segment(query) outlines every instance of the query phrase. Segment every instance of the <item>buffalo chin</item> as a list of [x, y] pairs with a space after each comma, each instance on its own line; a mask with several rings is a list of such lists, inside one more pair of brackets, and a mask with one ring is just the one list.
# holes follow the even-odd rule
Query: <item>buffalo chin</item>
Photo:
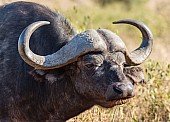
[[107, 101], [98, 101], [98, 105], [100, 105], [102, 107], [107, 108], [111, 108], [117, 105], [121, 105], [126, 103], [130, 101], [130, 98], [126, 98], [126, 99], [115, 100]]

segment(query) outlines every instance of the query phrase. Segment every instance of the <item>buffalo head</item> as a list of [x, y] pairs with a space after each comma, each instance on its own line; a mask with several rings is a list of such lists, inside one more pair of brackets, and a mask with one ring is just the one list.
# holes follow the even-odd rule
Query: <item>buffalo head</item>
[[72, 38], [66, 45], [62, 47], [56, 52], [52, 54], [44, 56], [38, 55], [32, 52], [29, 47], [29, 41], [32, 34], [36, 29], [44, 25], [50, 24], [50, 22], [44, 21], [39, 21], [34, 23], [30, 25], [24, 30], [20, 36], [18, 44], [18, 49], [20, 54], [24, 61], [36, 69], [40, 69], [44, 71], [53, 69], [62, 68], [68, 69], [68, 76], [73, 84], [78, 94], [90, 101], [96, 104], [100, 105], [104, 107], [111, 107], [115, 105], [125, 103], [129, 97], [130, 98], [134, 96], [134, 83], [143, 81], [143, 75], [141, 67], [134, 67], [140, 64], [148, 57], [151, 52], [153, 41], [152, 33], [151, 32], [146, 25], [139, 21], [127, 19], [114, 22], [112, 24], [124, 23], [132, 25], [136, 27], [141, 31], [142, 35], [142, 42], [140, 46], [135, 50], [129, 53], [123, 41], [114, 33], [108, 30], [104, 29], [92, 30], [88, 30], [77, 35]]

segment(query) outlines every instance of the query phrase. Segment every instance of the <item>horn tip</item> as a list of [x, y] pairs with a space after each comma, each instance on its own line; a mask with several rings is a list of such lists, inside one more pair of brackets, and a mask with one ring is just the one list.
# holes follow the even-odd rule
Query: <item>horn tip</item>
[[48, 25], [49, 24], [51, 23], [48, 21], [42, 21], [43, 23]]
[[48, 21], [38, 21], [32, 24], [35, 24], [39, 23], [41, 25], [47, 25], [51, 23]]
[[112, 22], [112, 24], [127, 23], [127, 24], [132, 23], [142, 23], [143, 24], [143, 22], [141, 22], [141, 21], [128, 18], [128, 19], [117, 20], [117, 21]]

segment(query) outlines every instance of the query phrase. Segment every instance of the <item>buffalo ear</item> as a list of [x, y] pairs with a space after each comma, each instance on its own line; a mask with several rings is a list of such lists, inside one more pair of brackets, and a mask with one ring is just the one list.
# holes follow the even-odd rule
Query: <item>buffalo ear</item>
[[42, 82], [46, 82], [47, 81], [51, 83], [52, 83], [56, 81], [61, 80], [64, 76], [62, 75], [64, 74], [58, 71], [56, 70], [58, 69], [54, 70], [45, 70], [35, 69], [29, 72], [29, 74], [33, 77], [35, 81]]
[[125, 68], [124, 72], [127, 77], [131, 80], [133, 80], [131, 81], [135, 84], [140, 83], [145, 83], [144, 79], [144, 75], [143, 70], [141, 67], [128, 67], [130, 68]]
[[33, 78], [34, 80], [40, 82], [44, 82], [45, 80], [45, 75], [48, 73], [46, 72], [48, 71], [35, 69], [29, 72], [29, 73]]

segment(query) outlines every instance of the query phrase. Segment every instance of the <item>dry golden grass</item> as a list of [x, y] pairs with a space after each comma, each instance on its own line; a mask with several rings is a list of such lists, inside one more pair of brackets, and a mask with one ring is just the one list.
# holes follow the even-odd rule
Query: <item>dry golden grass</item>
[[[149, 0], [145, 3], [139, 3], [133, 4], [130, 8], [126, 5], [119, 2], [114, 3], [104, 7], [99, 6], [90, 0], [27, 0], [23, 1], [33, 1], [46, 6], [54, 10], [58, 10], [66, 16], [73, 25], [78, 31], [83, 31], [89, 28], [97, 29], [99, 27], [106, 28], [110, 29], [118, 34], [125, 42], [130, 50], [132, 50], [140, 44], [137, 42], [132, 40], [140, 40], [140, 33], [135, 28], [123, 25], [118, 25], [114, 26], [110, 24], [112, 21], [120, 19], [129, 18], [138, 19], [146, 23], [151, 29], [153, 33], [154, 37], [154, 45], [152, 53], [150, 57], [152, 60], [147, 60], [143, 66], [146, 70], [146, 75], [147, 84], [136, 86], [136, 96], [129, 103], [111, 108], [109, 109], [105, 109], [98, 106], [95, 106], [89, 110], [86, 111], [78, 116], [67, 121], [70, 122], [170, 122], [170, 57], [170, 33], [170, 0]], [[0, 4], [4, 4], [6, 2], [12, 2], [18, 0], [0, 0]]]

